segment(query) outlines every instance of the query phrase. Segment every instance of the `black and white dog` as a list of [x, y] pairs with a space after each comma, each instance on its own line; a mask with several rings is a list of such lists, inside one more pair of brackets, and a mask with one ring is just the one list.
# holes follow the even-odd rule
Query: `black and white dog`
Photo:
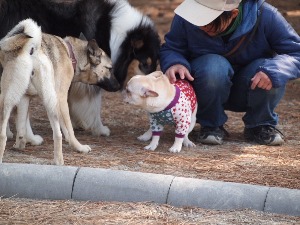
[[[133, 60], [138, 60], [138, 69], [146, 75], [156, 70], [159, 52], [160, 40], [152, 20], [130, 5], [127, 0], [0, 0], [0, 38], [4, 37], [10, 29], [16, 25], [19, 21], [27, 18], [31, 18], [37, 22], [41, 27], [43, 32], [57, 35], [62, 37], [69, 36], [79, 37], [82, 32], [87, 40], [96, 39], [99, 46], [111, 57], [113, 64], [113, 72], [120, 84], [120, 88], [122, 88], [127, 76], [128, 67]], [[94, 135], [110, 135], [110, 130], [102, 124], [100, 115], [101, 107], [101, 91], [100, 87], [83, 84], [78, 82], [71, 85], [68, 102], [69, 102], [70, 113], [74, 127], [80, 127], [86, 130], [91, 130]], [[107, 91], [117, 91], [117, 89], [111, 89], [107, 88]]]

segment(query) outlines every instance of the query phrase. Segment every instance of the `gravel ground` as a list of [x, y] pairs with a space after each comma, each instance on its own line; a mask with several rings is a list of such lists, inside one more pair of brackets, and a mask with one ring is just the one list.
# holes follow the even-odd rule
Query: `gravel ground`
[[[280, 126], [286, 137], [286, 144], [280, 147], [270, 147], [251, 144], [244, 141], [242, 137], [243, 126], [240, 113], [234, 113], [228, 112], [229, 119], [226, 127], [231, 134], [223, 146], [208, 146], [197, 144], [196, 149], [184, 149], [178, 155], [167, 152], [173, 141], [173, 130], [168, 127], [162, 137], [160, 146], [154, 153], [143, 150], [144, 144], [135, 139], [148, 128], [148, 120], [146, 114], [140, 110], [124, 104], [121, 99], [120, 93], [104, 93], [102, 115], [104, 122], [111, 130], [111, 136], [97, 138], [84, 131], [76, 130], [76, 135], [80, 142], [91, 145], [93, 151], [88, 154], [79, 154], [64, 143], [64, 156], [66, 165], [93, 167], [168, 174], [179, 176], [244, 183], [300, 189], [300, 147], [300, 125], [299, 121], [300, 95], [300, 82], [294, 81], [289, 83], [285, 97], [278, 107], [277, 111], [280, 116]], [[271, 214], [248, 210], [219, 211], [194, 208], [179, 208], [151, 203], [84, 202], [62, 201], [43, 201], [11, 198], [13, 199], [0, 199], [0, 224], [283, 224], [300, 224], [300, 218], [282, 215]], [[14, 163], [50, 164], [53, 157], [53, 145], [51, 128], [43, 108], [38, 100], [34, 100], [31, 107], [32, 115], [32, 124], [35, 132], [45, 138], [45, 143], [41, 146], [29, 146], [21, 151], [12, 149], [13, 140], [8, 141], [3, 161]], [[181, 0], [129, 0], [132, 4], [153, 18], [162, 39], [164, 34], [168, 31], [173, 14], [173, 10]], [[299, 0], [268, 0], [279, 9], [296, 30], [300, 34], [300, 5]], [[199, 126], [192, 135], [193, 139]]]

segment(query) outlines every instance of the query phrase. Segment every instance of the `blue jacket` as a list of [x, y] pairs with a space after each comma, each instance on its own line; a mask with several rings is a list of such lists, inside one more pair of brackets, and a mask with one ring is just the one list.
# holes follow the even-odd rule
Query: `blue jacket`
[[[224, 55], [234, 48], [241, 38], [247, 34], [247, 39], [242, 43], [237, 52], [227, 58], [232, 65], [239, 66], [244, 66], [256, 59], [261, 58], [265, 58], [264, 62], [258, 70], [266, 73], [271, 80], [274, 88], [284, 86], [288, 80], [295, 79], [300, 77], [300, 37], [275, 7], [263, 1], [249, 0], [243, 0], [243, 17], [242, 22], [233, 33], [228, 41], [225, 43], [221, 37], [210, 37], [198, 27], [188, 22], [177, 15], [175, 15], [172, 22], [170, 31], [165, 36], [165, 42], [162, 46], [160, 52], [160, 63], [163, 73], [171, 66], [177, 64], [183, 65], [191, 71], [189, 62], [195, 58], [207, 54], [215, 54]], [[256, 32], [253, 37], [249, 38], [254, 27], [258, 20]]]

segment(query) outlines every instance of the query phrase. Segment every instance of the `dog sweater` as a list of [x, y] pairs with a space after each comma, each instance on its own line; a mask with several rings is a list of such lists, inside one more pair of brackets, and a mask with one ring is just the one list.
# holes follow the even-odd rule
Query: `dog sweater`
[[176, 137], [184, 137], [187, 132], [191, 122], [191, 116], [195, 109], [196, 105], [196, 96], [194, 91], [191, 85], [188, 81], [184, 80], [177, 80], [175, 83], [176, 93], [174, 98], [168, 106], [162, 111], [154, 113], [150, 113], [150, 125], [152, 132], [152, 136], [159, 136], [163, 130], [163, 125], [168, 124], [172, 124], [176, 126], [176, 131], [175, 129]]

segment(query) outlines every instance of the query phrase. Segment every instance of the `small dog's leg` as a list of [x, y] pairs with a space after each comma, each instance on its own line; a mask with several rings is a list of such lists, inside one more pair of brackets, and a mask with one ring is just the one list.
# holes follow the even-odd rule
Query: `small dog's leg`
[[150, 140], [152, 136], [152, 131], [150, 127], [145, 133], [137, 138], [138, 140], [143, 141], [149, 141]]
[[182, 147], [182, 145], [184, 138], [175, 137], [175, 140], [173, 146], [168, 150], [171, 152], [176, 153], [181, 151]]
[[184, 137], [183, 144], [185, 147], [195, 147], [196, 146], [193, 142], [189, 140], [188, 135], [188, 134]]
[[186, 147], [195, 147], [196, 145], [191, 141], [190, 141], [188, 136], [190, 132], [194, 129], [196, 122], [196, 121], [197, 105], [197, 103], [195, 107], [196, 107], [196, 108], [192, 114], [191, 118], [191, 122], [188, 130], [184, 138], [183, 145]]
[[145, 147], [144, 148], [144, 149], [149, 150], [150, 150], [154, 151], [157, 147], [159, 142], [160, 136], [156, 135], [154, 136], [152, 136], [152, 140], [151, 140], [150, 144]]
[[192, 119], [189, 129], [185, 136], [183, 141], [183, 145], [186, 147], [196, 147], [196, 145], [190, 140], [188, 136], [189, 134], [193, 129], [194, 128], [196, 119], [195, 119], [193, 123], [193, 119]]

